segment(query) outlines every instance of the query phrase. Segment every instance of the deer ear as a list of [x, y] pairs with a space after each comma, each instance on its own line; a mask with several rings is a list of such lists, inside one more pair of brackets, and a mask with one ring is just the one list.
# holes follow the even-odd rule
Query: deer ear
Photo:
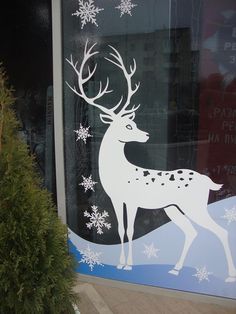
[[104, 114], [100, 114], [100, 118], [103, 123], [107, 124], [111, 124], [113, 122], [113, 118], [111, 116]]
[[125, 116], [131, 120], [134, 120], [135, 116], [135, 112], [133, 112]]

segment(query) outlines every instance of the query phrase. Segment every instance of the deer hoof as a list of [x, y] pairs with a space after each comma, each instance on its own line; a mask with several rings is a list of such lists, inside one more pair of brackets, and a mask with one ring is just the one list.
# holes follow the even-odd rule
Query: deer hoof
[[229, 283], [230, 282], [236, 282], [236, 277], [231, 277], [231, 276], [227, 278], [226, 278], [225, 282]]
[[130, 265], [126, 265], [124, 268], [124, 270], [132, 270], [132, 266]]
[[168, 273], [173, 275], [178, 276], [179, 274], [179, 270], [173, 269], [168, 272]]
[[117, 267], [117, 269], [123, 269], [125, 265], [123, 264], [118, 264]]

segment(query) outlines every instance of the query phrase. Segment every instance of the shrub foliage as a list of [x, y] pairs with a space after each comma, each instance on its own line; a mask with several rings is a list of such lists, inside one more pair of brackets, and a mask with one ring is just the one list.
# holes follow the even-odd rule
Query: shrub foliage
[[35, 168], [33, 159], [29, 154], [27, 147], [18, 137], [18, 123], [11, 106], [14, 102], [12, 89], [8, 87], [5, 72], [0, 64], [0, 313], [22, 313], [26, 314], [43, 313], [73, 313], [72, 303], [77, 303], [77, 297], [72, 290], [75, 282], [74, 263], [68, 252], [67, 241], [67, 229], [61, 222], [57, 215], [49, 193], [42, 187]]

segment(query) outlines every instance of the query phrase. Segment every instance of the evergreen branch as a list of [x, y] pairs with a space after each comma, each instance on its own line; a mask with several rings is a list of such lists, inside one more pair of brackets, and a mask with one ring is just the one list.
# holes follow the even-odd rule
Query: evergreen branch
[[0, 104], [1, 108], [0, 123], [0, 153], [1, 155], [2, 147], [2, 136], [3, 130], [4, 114], [4, 104], [2, 103]]

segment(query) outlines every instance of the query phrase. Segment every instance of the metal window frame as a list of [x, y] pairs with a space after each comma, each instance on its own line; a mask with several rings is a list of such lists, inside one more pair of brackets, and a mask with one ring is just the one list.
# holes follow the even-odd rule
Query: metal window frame
[[62, 70], [62, 39], [61, 32], [62, 34], [61, 25], [61, 0], [52, 0], [52, 26], [53, 48], [53, 88], [54, 110], [54, 123], [55, 145], [55, 159], [56, 179], [57, 201], [58, 214], [62, 221], [65, 225], [67, 221], [66, 208], [65, 179], [64, 152], [64, 145], [63, 122], [63, 93]]

